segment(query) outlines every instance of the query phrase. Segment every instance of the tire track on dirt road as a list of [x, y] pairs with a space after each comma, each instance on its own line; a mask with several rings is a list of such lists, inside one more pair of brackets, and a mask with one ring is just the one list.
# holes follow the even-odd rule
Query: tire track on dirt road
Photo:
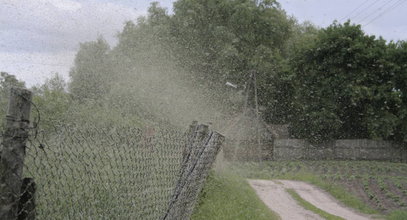
[[295, 199], [293, 199], [286, 189], [293, 189], [305, 200], [322, 210], [326, 212], [346, 219], [357, 220], [367, 220], [372, 219], [367, 216], [359, 213], [352, 209], [344, 206], [330, 195], [322, 190], [310, 184], [301, 181], [281, 180], [248, 180], [249, 183], [256, 192], [260, 199], [272, 210], [280, 216], [282, 220], [305, 219], [323, 219], [318, 215], [300, 206]]

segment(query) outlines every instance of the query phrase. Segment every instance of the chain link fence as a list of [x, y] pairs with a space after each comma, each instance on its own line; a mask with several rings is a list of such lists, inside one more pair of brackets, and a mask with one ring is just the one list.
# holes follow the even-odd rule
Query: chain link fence
[[[200, 191], [223, 141], [223, 136], [210, 130], [204, 125], [198, 125], [195, 121], [186, 132], [167, 126], [152, 128], [120, 127], [102, 128], [87, 124], [66, 124], [57, 126], [51, 131], [43, 132], [31, 131], [27, 137], [23, 138], [12, 135], [5, 138], [26, 142], [24, 151], [25, 159], [20, 157], [7, 157], [7, 153], [12, 153], [16, 150], [9, 146], [3, 147], [1, 174], [3, 189], [0, 193], [1, 200], [0, 215], [6, 219], [189, 219]], [[7, 163], [15, 161], [19, 162], [24, 161], [22, 171], [12, 170], [13, 174], [7, 176], [5, 170], [11, 167]], [[6, 190], [18, 186], [19, 191]], [[13, 214], [5, 215], [5, 210]], [[10, 176], [15, 177], [12, 183]], [[11, 195], [11, 199], [5, 199]]]
[[24, 175], [33, 178], [37, 185], [37, 219], [80, 219], [84, 218], [101, 219], [159, 219], [164, 215], [178, 178], [180, 172], [183, 148], [185, 144], [185, 134], [171, 129], [151, 131], [151, 129], [129, 128], [99, 128], [91, 126], [59, 126], [55, 131], [44, 138], [40, 137], [29, 141], [26, 157]]

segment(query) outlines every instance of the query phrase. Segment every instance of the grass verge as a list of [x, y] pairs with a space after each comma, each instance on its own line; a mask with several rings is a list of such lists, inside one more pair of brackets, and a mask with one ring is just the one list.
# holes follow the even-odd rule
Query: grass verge
[[254, 191], [247, 182], [246, 180], [235, 175], [224, 173], [220, 174], [212, 172], [209, 176], [202, 192], [201, 192], [197, 207], [196, 207], [191, 220], [229, 220], [227, 219], [240, 220], [252, 219], [261, 220], [269, 220], [280, 219], [278, 215], [272, 212], [256, 195]]
[[297, 193], [292, 189], [286, 189], [287, 192], [298, 202], [300, 206], [317, 214], [323, 218], [327, 220], [344, 220], [343, 218], [333, 215], [322, 210], [313, 205], [305, 200]]
[[392, 212], [387, 216], [387, 219], [389, 220], [406, 220], [407, 218], [407, 210], [397, 210]]

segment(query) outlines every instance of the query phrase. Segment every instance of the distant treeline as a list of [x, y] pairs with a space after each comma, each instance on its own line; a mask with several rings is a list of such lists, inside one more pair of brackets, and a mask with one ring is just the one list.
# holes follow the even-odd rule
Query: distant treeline
[[[148, 95], [134, 99], [134, 94], [142, 94], [144, 90], [135, 89], [159, 81], [163, 84], [177, 77], [192, 87], [209, 89], [216, 92], [207, 94], [210, 99], [227, 106], [226, 112], [237, 113], [243, 102], [230, 98], [236, 92], [223, 85], [229, 80], [242, 89], [250, 72], [256, 71], [262, 118], [269, 123], [290, 124], [292, 136], [318, 142], [331, 139], [368, 138], [407, 142], [407, 42], [390, 42], [365, 34], [359, 25], [354, 25], [349, 21], [343, 24], [335, 22], [329, 27], [321, 29], [309, 23], [300, 24], [292, 17], [288, 16], [276, 0], [179, 0], [174, 3], [173, 13], [169, 13], [157, 3], [152, 3], [146, 16], [126, 23], [123, 29], [118, 35], [118, 45], [111, 49], [102, 37], [94, 42], [82, 43], [70, 75], [68, 102], [59, 100], [60, 104], [70, 106], [69, 102], [84, 103], [103, 103], [96, 106], [106, 105], [123, 115], [129, 116], [163, 108], [164, 104], [174, 105], [174, 101], [161, 98], [161, 93], [168, 93], [170, 87], [161, 88], [155, 84], [148, 94], [154, 93], [153, 99]], [[38, 94], [44, 94], [36, 101], [47, 103], [44, 91], [52, 91], [52, 86], [44, 85]], [[161, 114], [172, 114], [171, 110], [163, 110]], [[149, 73], [148, 81], [140, 72]], [[174, 95], [190, 92], [179, 90]], [[65, 108], [55, 107], [58, 111], [63, 112]], [[149, 105], [147, 100], [154, 100]]]

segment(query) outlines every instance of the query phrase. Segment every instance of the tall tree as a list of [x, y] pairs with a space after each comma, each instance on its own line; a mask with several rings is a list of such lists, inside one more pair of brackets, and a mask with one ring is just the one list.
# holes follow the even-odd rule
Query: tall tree
[[238, 1], [220, 0], [180, 0], [174, 3], [174, 15], [171, 20], [171, 33], [178, 52], [179, 64], [188, 69], [198, 78], [208, 82], [209, 86], [221, 87], [228, 80], [243, 86], [248, 79], [249, 75], [253, 71], [257, 72], [258, 82], [259, 103], [266, 108], [264, 112], [265, 117], [269, 122], [286, 123], [292, 95], [284, 54], [288, 41], [292, 34], [293, 20], [288, 17], [276, 1], [264, 1], [242, 0]]
[[399, 92], [395, 90], [394, 65], [388, 58], [388, 47], [385, 40], [366, 35], [358, 25], [352, 25], [348, 22], [344, 24], [335, 23], [327, 28], [320, 31], [315, 42], [298, 54], [291, 64], [296, 75], [297, 101], [297, 114], [293, 123], [293, 131], [300, 137], [305, 137], [315, 141], [322, 141], [335, 138], [375, 138], [392, 139], [396, 130], [401, 101], [399, 96]]
[[189, 62], [185, 63], [183, 58], [181, 65], [187, 65], [192, 71], [199, 72], [201, 76], [207, 79], [216, 79], [215, 82], [220, 79], [224, 80], [229, 77], [237, 80], [244, 81], [247, 72], [257, 68], [259, 64], [266, 61], [273, 62], [274, 58], [279, 56], [279, 52], [284, 46], [291, 33], [291, 23], [276, 1], [263, 1], [243, 0], [239, 1], [217, 0], [180, 0], [174, 3], [174, 14], [171, 25], [172, 35], [176, 37], [176, 42], [181, 49], [179, 54], [182, 58], [190, 57]]
[[73, 97], [77, 100], [83, 101], [89, 99], [96, 100], [100, 99], [109, 92], [111, 82], [115, 77], [112, 70], [112, 64], [109, 55], [110, 47], [104, 39], [100, 37], [97, 41], [82, 43], [78, 52], [75, 58], [74, 67], [71, 69], [70, 74], [71, 81], [69, 85], [69, 89]]
[[393, 63], [393, 73], [395, 77], [395, 86], [393, 89], [393, 95], [398, 96], [401, 100], [403, 104], [400, 104], [399, 117], [397, 121], [398, 123], [397, 129], [395, 129], [395, 138], [397, 141], [407, 143], [407, 41], [400, 41], [398, 42], [391, 42], [389, 45], [390, 51], [389, 53], [390, 59]]

